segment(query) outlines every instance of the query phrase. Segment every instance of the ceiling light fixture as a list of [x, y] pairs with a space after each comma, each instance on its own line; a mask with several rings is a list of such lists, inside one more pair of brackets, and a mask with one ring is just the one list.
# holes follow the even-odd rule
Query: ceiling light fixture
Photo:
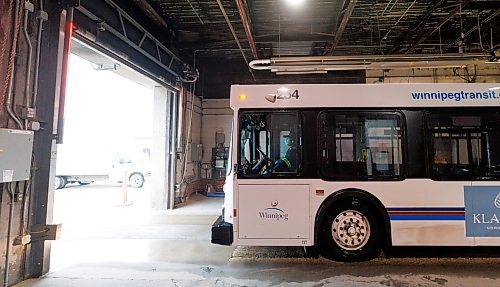
[[298, 7], [304, 4], [305, 2], [305, 0], [285, 0], [286, 3], [290, 6], [294, 7]]

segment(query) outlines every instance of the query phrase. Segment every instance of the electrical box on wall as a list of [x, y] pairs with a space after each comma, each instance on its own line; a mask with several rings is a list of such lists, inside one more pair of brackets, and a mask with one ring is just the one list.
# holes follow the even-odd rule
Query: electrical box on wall
[[201, 162], [202, 160], [202, 144], [192, 144], [191, 147], [191, 161], [194, 162]]
[[33, 145], [33, 132], [31, 131], [18, 130], [4, 129], [0, 129], [0, 183], [28, 180], [30, 177], [31, 164]]

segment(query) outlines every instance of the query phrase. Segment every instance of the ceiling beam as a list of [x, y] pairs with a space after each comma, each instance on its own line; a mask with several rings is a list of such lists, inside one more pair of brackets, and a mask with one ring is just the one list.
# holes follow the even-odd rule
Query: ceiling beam
[[345, 29], [348, 23], [354, 9], [357, 2], [357, 0], [350, 0], [348, 6], [345, 11], [344, 14], [343, 18], [335, 34], [335, 37], [333, 42], [331, 46], [326, 50], [325, 54], [333, 55], [334, 50], [335, 50], [339, 43]]
[[438, 30], [451, 19], [457, 14], [461, 12], [471, 1], [472, 0], [464, 0], [454, 9], [439, 22], [435, 27], [430, 30], [426, 31], [417, 38], [410, 46], [406, 51], [405, 53], [408, 53], [412, 51], [419, 45], [429, 38], [432, 34]]
[[220, 0], [216, 0], [217, 3], [220, 9], [229, 28], [231, 32], [245, 62], [248, 68], [248, 70], [252, 76], [255, 81], [255, 77], [253, 72], [250, 68], [249, 66], [249, 62], [242, 47], [238, 37], [234, 28], [230, 21], [226, 11], [223, 5]]
[[253, 37], [251, 23], [250, 24], [250, 19], [248, 15], [248, 6], [246, 0], [236, 0], [236, 2], [240, 16], [245, 32], [247, 39], [251, 49], [254, 60], [259, 58], [255, 42]]
[[414, 35], [416, 31], [420, 31], [422, 27], [426, 24], [431, 17], [433, 12], [447, 0], [435, 0], [433, 5], [427, 10], [425, 14], [416, 21], [416, 25], [411, 25], [409, 30], [408, 30], [404, 33], [394, 42], [396, 45], [389, 53], [389, 54], [393, 54], [397, 52], [401, 49], [403, 43], [407, 42]]
[[169, 29], [167, 23], [156, 11], [146, 0], [133, 0], [136, 5], [156, 24], [161, 28], [168, 29]]

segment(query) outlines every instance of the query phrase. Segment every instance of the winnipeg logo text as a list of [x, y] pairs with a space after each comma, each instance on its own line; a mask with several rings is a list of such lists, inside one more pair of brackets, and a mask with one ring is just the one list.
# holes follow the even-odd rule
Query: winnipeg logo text
[[284, 212], [283, 210], [275, 207], [271, 207], [273, 208], [267, 208], [262, 211], [259, 212], [259, 217], [263, 219], [270, 220], [274, 220], [278, 221], [283, 220], [288, 220], [289, 216], [289, 214]]

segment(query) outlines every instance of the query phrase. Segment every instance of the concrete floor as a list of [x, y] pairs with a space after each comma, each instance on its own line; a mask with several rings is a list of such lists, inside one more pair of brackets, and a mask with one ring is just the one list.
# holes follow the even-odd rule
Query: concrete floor
[[210, 226], [220, 211], [222, 198], [206, 198], [200, 195], [193, 196], [186, 205], [172, 212], [154, 212], [148, 209], [148, 185], [141, 189], [130, 189], [129, 199], [133, 204], [125, 206], [121, 205], [121, 189], [119, 185], [97, 184], [83, 187], [78, 186], [56, 191], [55, 221], [63, 222], [63, 238], [53, 243], [51, 272], [42, 278], [25, 281], [15, 286], [59, 287], [76, 286], [213, 286], [217, 287], [228, 286], [274, 286], [283, 287], [305, 286], [309, 287], [344, 286], [500, 286], [500, 252], [498, 248], [479, 251], [458, 249], [453, 250], [411, 249], [396, 250], [390, 259], [382, 257], [368, 262], [347, 264], [332, 262], [322, 258], [306, 258], [300, 248], [266, 247], [227, 247], [210, 244]]

